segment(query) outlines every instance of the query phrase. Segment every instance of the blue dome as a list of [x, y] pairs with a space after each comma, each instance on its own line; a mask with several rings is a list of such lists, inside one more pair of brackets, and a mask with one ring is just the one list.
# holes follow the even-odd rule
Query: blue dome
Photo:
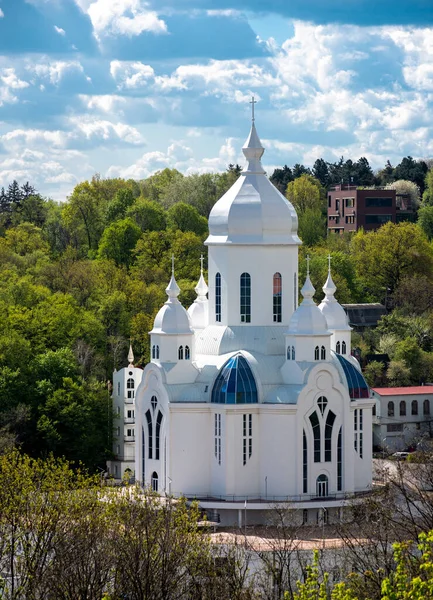
[[335, 354], [339, 361], [343, 369], [347, 382], [350, 399], [369, 398], [369, 388], [362, 374], [351, 362], [339, 354]]
[[229, 359], [222, 368], [214, 384], [211, 399], [211, 403], [230, 404], [235, 404], [258, 403], [258, 397], [256, 383], [250, 367], [243, 355], [237, 354]]

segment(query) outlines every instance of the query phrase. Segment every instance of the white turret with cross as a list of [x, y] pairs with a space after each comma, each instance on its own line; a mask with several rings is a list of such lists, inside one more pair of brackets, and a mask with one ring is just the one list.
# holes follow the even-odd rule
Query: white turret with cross
[[200, 272], [200, 277], [196, 286], [195, 289], [197, 297], [192, 305], [188, 309], [188, 313], [191, 319], [192, 326], [194, 330], [203, 330], [209, 323], [209, 302], [207, 297], [208, 287], [204, 279], [203, 272], [203, 265], [204, 259], [202, 254], [200, 260], [201, 267]]

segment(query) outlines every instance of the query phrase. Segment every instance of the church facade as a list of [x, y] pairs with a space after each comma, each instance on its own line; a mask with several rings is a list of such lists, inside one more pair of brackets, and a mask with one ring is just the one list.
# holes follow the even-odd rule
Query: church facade
[[350, 497], [370, 490], [372, 479], [372, 401], [357, 361], [351, 355], [351, 332], [345, 312], [334, 297], [335, 289], [330, 270], [323, 288], [324, 298], [318, 307], [313, 300], [315, 290], [308, 275], [300, 291], [303, 299], [298, 307], [298, 253], [297, 216], [293, 207], [268, 179], [260, 161], [264, 152], [254, 122], [243, 149], [247, 164], [238, 180], [214, 206], [209, 217], [208, 256], [208, 287], [202, 274], [196, 288], [197, 298], [187, 311], [180, 303], [174, 268], [166, 291], [168, 299], [157, 315], [151, 333], [151, 359], [143, 371], [132, 371], [135, 389], [135, 479], [161, 493], [197, 498], [212, 520], [241, 525], [248, 509], [248, 523], [262, 523], [276, 502], [288, 502], [295, 508], [302, 509], [303, 520], [311, 521], [319, 515], [338, 513]]

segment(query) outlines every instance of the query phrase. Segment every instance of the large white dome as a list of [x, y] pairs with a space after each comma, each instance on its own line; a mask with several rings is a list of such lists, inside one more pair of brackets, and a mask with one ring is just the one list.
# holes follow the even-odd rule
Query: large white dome
[[288, 335], [330, 335], [328, 328], [327, 320], [312, 299], [315, 291], [308, 274], [305, 283], [301, 291], [304, 299], [292, 316], [289, 324]]
[[179, 301], [177, 297], [180, 291], [173, 274], [166, 290], [168, 296], [168, 300], [160, 309], [155, 318], [153, 328], [150, 334], [189, 334], [193, 333], [190, 318], [186, 310]]
[[336, 287], [332, 279], [330, 271], [329, 271], [327, 280], [322, 288], [325, 293], [325, 297], [319, 306], [319, 309], [325, 317], [329, 328], [330, 330], [349, 331], [352, 329], [349, 325], [348, 317], [344, 309], [335, 298], [334, 295]]
[[209, 217], [209, 236], [206, 241], [207, 245], [228, 243], [237, 244], [278, 244], [297, 245], [301, 243], [297, 233], [298, 221], [295, 209], [292, 205], [267, 178], [260, 161], [264, 152], [253, 122], [250, 134], [243, 149], [244, 154], [248, 161], [247, 167], [242, 173], [239, 178], [214, 206]]

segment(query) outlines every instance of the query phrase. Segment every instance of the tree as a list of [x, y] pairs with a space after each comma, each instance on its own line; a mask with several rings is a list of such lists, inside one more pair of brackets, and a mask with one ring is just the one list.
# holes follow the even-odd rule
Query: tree
[[329, 173], [328, 164], [321, 158], [316, 160], [313, 166], [312, 174], [320, 183], [324, 188], [327, 188], [329, 183]]
[[362, 157], [354, 164], [354, 183], [359, 186], [369, 186], [374, 184], [374, 174], [370, 166], [368, 161], [366, 157]]
[[36, 195], [26, 195], [21, 202], [19, 209], [15, 211], [13, 221], [17, 223], [27, 222], [32, 223], [38, 227], [43, 227], [47, 217], [48, 208], [46, 202], [40, 195], [36, 194]]
[[270, 181], [274, 184], [281, 193], [285, 195], [288, 183], [294, 180], [292, 170], [286, 165], [282, 168], [276, 168], [270, 177]]
[[[428, 206], [433, 206], [433, 168], [430, 168], [426, 175], [425, 180], [425, 190], [423, 194], [423, 205]], [[1, 200], [0, 205], [1, 207]]]
[[421, 228], [428, 239], [432, 241], [433, 235], [433, 205], [424, 205], [419, 208], [418, 214], [418, 224]]
[[405, 386], [409, 385], [411, 378], [411, 373], [409, 368], [403, 360], [396, 360], [390, 362], [386, 373], [387, 378], [389, 382], [390, 386], [396, 387]]
[[108, 206], [106, 217], [106, 223], [109, 224], [117, 220], [122, 219], [125, 217], [127, 210], [134, 202], [135, 198], [131, 189], [126, 188], [120, 190], [116, 193], [114, 197], [111, 201]]
[[394, 169], [391, 164], [389, 160], [386, 161], [385, 167], [377, 172], [376, 177], [379, 186], [385, 186], [390, 183], [394, 181]]
[[100, 240], [98, 252], [98, 257], [114, 260], [117, 265], [121, 265], [130, 266], [134, 257], [132, 253], [141, 235], [141, 229], [129, 218], [114, 222], [105, 229]]
[[168, 227], [185, 232], [190, 231], [200, 236], [206, 234], [208, 227], [207, 220], [198, 213], [197, 209], [190, 205], [182, 202], [178, 202], [169, 208], [167, 212], [167, 221]]
[[166, 229], [167, 224], [166, 213], [160, 204], [154, 201], [150, 201], [140, 197], [135, 201], [133, 205], [128, 208], [126, 215], [133, 220], [140, 228], [143, 232], [148, 231], [162, 231]]
[[8, 199], [13, 209], [19, 208], [20, 205], [23, 198], [23, 192], [20, 187], [17, 181], [15, 179], [8, 187], [7, 193]]
[[422, 194], [424, 190], [424, 181], [428, 168], [425, 162], [421, 160], [416, 161], [410, 156], [401, 159], [403, 160], [394, 168], [394, 180], [408, 180], [416, 184]]
[[363, 372], [369, 386], [372, 387], [377, 387], [383, 385], [384, 381], [384, 363], [376, 361], [372, 361], [364, 368]]
[[151, 200], [160, 201], [167, 189], [171, 184], [178, 183], [183, 179], [183, 175], [178, 170], [166, 168], [164, 170], [158, 171], [140, 183], [141, 191], [142, 196]]
[[321, 211], [308, 208], [304, 212], [300, 212], [298, 216], [299, 225], [298, 230], [299, 236], [305, 245], [312, 246], [317, 244], [326, 237], [326, 220]]
[[298, 214], [303, 213], [308, 209], [318, 212], [322, 211], [324, 203], [321, 197], [321, 189], [320, 182], [310, 175], [304, 174], [288, 184], [286, 192], [286, 198], [292, 203]]
[[385, 186], [385, 189], [392, 189], [396, 190], [396, 195], [407, 195], [411, 201], [412, 205], [415, 209], [419, 207], [420, 201], [420, 189], [418, 185], [412, 181], [400, 179]]

